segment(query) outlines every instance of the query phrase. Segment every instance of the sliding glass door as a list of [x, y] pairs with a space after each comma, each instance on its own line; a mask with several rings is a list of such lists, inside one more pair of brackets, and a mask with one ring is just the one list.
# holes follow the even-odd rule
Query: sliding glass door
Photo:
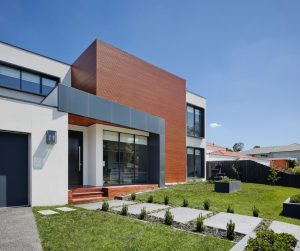
[[203, 149], [187, 147], [187, 177], [204, 178], [204, 155], [204, 151]]
[[129, 184], [147, 183], [148, 179], [148, 141], [147, 137], [129, 134], [115, 132], [109, 131], [104, 131], [103, 142], [103, 152], [104, 170], [103, 168], [104, 184], [106, 185]]

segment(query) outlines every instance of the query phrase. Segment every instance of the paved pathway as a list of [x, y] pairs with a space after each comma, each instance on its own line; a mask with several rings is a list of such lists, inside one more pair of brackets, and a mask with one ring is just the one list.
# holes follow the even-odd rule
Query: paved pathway
[[246, 235], [252, 232], [259, 224], [262, 220], [261, 218], [254, 217], [235, 214], [225, 213], [219, 213], [205, 220], [204, 221], [204, 225], [220, 229], [226, 230], [227, 223], [231, 220], [235, 223], [235, 231], [239, 233], [246, 234]]
[[[146, 210], [146, 212], [152, 212], [158, 210], [163, 210], [169, 208], [169, 206], [157, 204], [151, 203], [139, 203], [141, 204], [129, 205], [128, 208], [128, 213], [136, 215], [138, 215], [140, 214], [142, 209], [145, 208]], [[115, 207], [117, 208], [113, 208], [113, 210], [117, 211], [121, 211], [122, 209], [122, 207]]]
[[[203, 210], [196, 209], [185, 207], [178, 207], [170, 209], [170, 211], [174, 217], [174, 221], [176, 221], [182, 223], [186, 223], [190, 221], [195, 220], [201, 213], [203, 217], [204, 217], [210, 214], [211, 214], [211, 212]], [[149, 214], [151, 215], [160, 218], [164, 218], [165, 214], [165, 211], [160, 211], [160, 212]]]
[[0, 208], [0, 251], [18, 251], [20, 250], [25, 251], [38, 251], [42, 250], [34, 217], [32, 211], [31, 207], [24, 207], [20, 208]]
[[[91, 203], [79, 204], [75, 206], [89, 210], [97, 210], [102, 208], [102, 206], [103, 202], [93, 202]], [[123, 204], [128, 205], [136, 204], [136, 202], [123, 200], [108, 200], [109, 205], [110, 209], [112, 207], [119, 207], [123, 205]]]

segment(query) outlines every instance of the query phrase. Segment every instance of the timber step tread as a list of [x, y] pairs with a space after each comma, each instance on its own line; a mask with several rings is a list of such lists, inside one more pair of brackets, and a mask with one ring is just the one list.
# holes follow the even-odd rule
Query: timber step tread
[[102, 201], [106, 199], [107, 199], [107, 197], [99, 196], [92, 196], [94, 197], [84, 198], [72, 198], [71, 203], [75, 204], [80, 203], [85, 203], [98, 201]]
[[105, 192], [99, 191], [89, 191], [87, 192], [73, 192], [72, 195], [73, 196], [90, 195], [95, 194], [102, 194]]

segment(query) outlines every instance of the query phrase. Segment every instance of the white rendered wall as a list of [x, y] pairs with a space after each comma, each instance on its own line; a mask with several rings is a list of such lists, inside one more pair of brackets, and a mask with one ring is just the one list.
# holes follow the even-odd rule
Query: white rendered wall
[[[0, 130], [25, 133], [29, 134], [29, 152], [30, 202], [32, 206], [53, 205], [66, 204], [68, 201], [67, 190], [68, 192], [68, 117], [66, 113], [58, 112], [56, 108], [52, 108], [24, 102], [0, 98]], [[57, 132], [57, 145], [46, 145], [46, 130], [53, 130]]]
[[70, 65], [39, 55], [4, 43], [0, 43], [0, 60], [9, 63], [33, 70], [43, 73], [58, 77], [61, 79], [61, 84], [71, 86], [71, 69]]

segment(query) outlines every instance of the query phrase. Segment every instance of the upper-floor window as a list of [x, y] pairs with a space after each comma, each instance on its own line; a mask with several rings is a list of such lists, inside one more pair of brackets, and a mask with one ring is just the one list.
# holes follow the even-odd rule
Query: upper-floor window
[[204, 137], [204, 109], [189, 105], [187, 105], [187, 135], [189, 136], [200, 137]]
[[19, 68], [6, 65], [0, 64], [0, 86], [7, 87], [12, 89], [16, 89], [35, 94], [46, 96], [55, 88], [58, 82], [58, 79], [53, 77], [47, 76], [43, 74], [31, 72], [30, 71]]

